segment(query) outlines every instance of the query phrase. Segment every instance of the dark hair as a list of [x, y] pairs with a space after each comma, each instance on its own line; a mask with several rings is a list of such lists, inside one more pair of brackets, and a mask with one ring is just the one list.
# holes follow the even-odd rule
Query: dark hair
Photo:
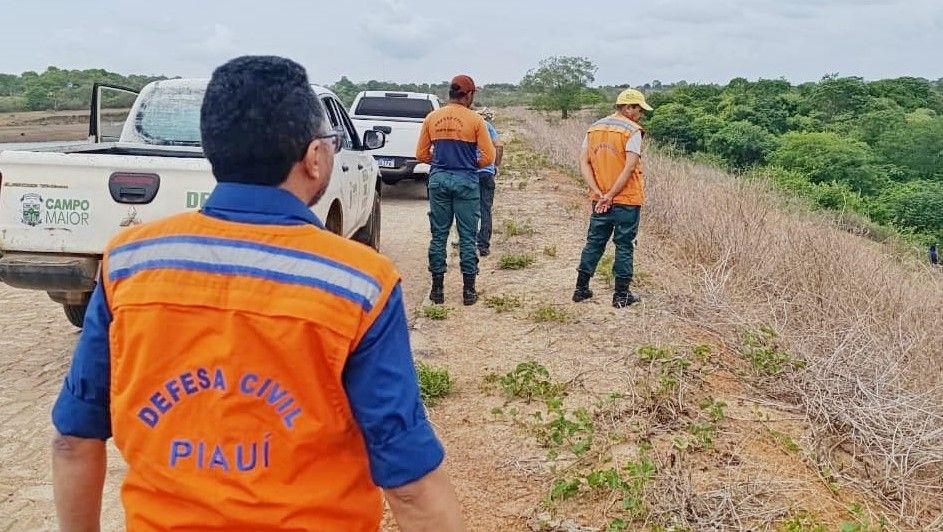
[[462, 89], [460, 85], [456, 84], [451, 84], [449, 91], [449, 98], [452, 100], [458, 100], [464, 98], [468, 93]]
[[211, 164], [217, 181], [276, 186], [284, 182], [293, 165], [302, 159], [308, 146], [323, 126], [324, 110], [308, 81], [307, 73], [301, 65], [285, 58], [270, 56], [242, 56], [227, 62], [215, 70], [206, 90], [201, 109], [201, 135], [204, 154]]

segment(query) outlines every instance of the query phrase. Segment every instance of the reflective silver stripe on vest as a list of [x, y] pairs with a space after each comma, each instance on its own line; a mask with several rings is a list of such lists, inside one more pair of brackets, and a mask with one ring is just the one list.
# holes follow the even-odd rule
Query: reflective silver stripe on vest
[[113, 281], [125, 278], [143, 270], [168, 269], [182, 269], [227, 275], [245, 275], [280, 282], [318, 287], [336, 295], [352, 300], [370, 309], [375, 305], [381, 294], [380, 285], [370, 277], [363, 273], [312, 254], [286, 249], [282, 252], [276, 248], [241, 241], [228, 245], [221, 239], [210, 238], [199, 242], [176, 241], [172, 238], [142, 241], [116, 248], [108, 257], [109, 278]]
[[604, 125], [613, 126], [621, 128], [633, 133], [641, 129], [627, 122], [615, 119], [609, 118], [605, 118], [599, 120], [593, 124], [593, 128]]

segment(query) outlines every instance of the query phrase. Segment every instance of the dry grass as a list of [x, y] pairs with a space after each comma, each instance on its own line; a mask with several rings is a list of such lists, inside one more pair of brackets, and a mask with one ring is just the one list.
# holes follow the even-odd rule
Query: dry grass
[[[943, 334], [943, 278], [898, 249], [848, 234], [839, 223], [778, 196], [763, 182], [740, 180], [719, 170], [651, 152], [644, 158], [647, 177], [642, 239], [657, 239], [662, 252], [681, 266], [697, 273], [699, 304], [686, 306], [684, 317], [708, 329], [722, 331], [725, 341], [736, 342], [737, 332], [766, 323], [779, 332], [790, 353], [805, 360], [806, 369], [780, 379], [775, 391], [801, 404], [815, 430], [813, 459], [829, 461], [849, 478], [897, 510], [900, 521], [914, 527], [943, 527]], [[578, 149], [587, 124], [577, 119], [549, 123], [542, 115], [521, 110], [512, 113], [528, 132], [530, 142], [552, 163], [575, 174]]]

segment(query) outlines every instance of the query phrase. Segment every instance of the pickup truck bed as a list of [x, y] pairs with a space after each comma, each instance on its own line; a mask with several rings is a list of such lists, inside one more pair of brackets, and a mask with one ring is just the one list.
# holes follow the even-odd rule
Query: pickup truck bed
[[363, 91], [355, 99], [350, 109], [351, 117], [358, 129], [383, 131], [387, 136], [387, 142], [384, 148], [373, 153], [380, 169], [383, 182], [391, 185], [405, 179], [423, 180], [427, 178], [430, 168], [428, 164], [418, 162], [415, 157], [416, 147], [424, 118], [427, 114], [440, 106], [439, 99], [435, 95], [422, 93], [382, 91]]

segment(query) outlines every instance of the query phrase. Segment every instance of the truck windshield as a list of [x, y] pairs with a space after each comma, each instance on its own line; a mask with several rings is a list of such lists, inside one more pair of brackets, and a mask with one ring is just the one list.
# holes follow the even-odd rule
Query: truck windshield
[[412, 118], [423, 118], [433, 110], [433, 105], [430, 100], [423, 98], [389, 97], [362, 97], [359, 102], [353, 114], [363, 116], [393, 117]]
[[134, 118], [134, 126], [137, 133], [149, 144], [176, 146], [201, 146], [200, 121], [200, 112], [205, 86], [163, 86], [159, 84], [143, 100]]

